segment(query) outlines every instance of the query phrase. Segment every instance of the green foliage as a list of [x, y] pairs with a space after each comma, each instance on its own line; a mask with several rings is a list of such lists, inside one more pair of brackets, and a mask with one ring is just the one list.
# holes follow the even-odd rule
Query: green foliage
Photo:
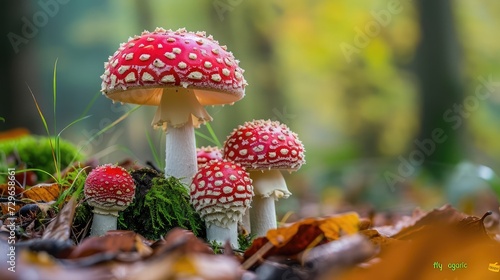
[[177, 179], [172, 177], [167, 179], [160, 174], [149, 169], [142, 169], [142, 170], [131, 172], [136, 182], [136, 194], [134, 202], [125, 210], [121, 212], [118, 222], [118, 227], [122, 229], [132, 230], [139, 233], [145, 237], [151, 239], [156, 240], [161, 238], [170, 230], [176, 227], [184, 228], [193, 232], [196, 236], [201, 237], [205, 235], [205, 228], [204, 223], [189, 202], [189, 195], [187, 190], [183, 184]]
[[[9, 162], [4, 163], [6, 166], [13, 167], [17, 164], [8, 159], [13, 158], [21, 163], [25, 163], [27, 168], [32, 168], [42, 170], [48, 173], [36, 171], [39, 181], [46, 181], [50, 176], [46, 173], [54, 174], [56, 173], [53, 156], [53, 149], [51, 144], [54, 140], [54, 138], [35, 136], [27, 136], [22, 138], [0, 142], [0, 153], [4, 159]], [[65, 167], [69, 166], [72, 162], [82, 160], [83, 156], [73, 144], [60, 138], [58, 140], [59, 144], [60, 166]]]
[[245, 235], [243, 234], [239, 234], [238, 237], [239, 250], [244, 252], [245, 251], [252, 245], [253, 241], [256, 237], [256, 235], [254, 234], [249, 234]]

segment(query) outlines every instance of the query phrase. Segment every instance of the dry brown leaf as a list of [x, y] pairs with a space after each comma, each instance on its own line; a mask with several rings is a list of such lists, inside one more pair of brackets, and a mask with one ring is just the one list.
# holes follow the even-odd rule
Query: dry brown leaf
[[203, 241], [195, 236], [192, 232], [181, 228], [174, 228], [168, 232], [164, 239], [159, 240], [150, 246], [154, 249], [154, 255], [159, 255], [168, 251], [172, 250], [172, 248], [176, 248], [176, 250], [181, 250], [185, 253], [198, 253], [213, 254], [213, 250]]
[[[383, 247], [378, 259], [378, 263], [355, 269], [349, 272], [339, 279], [369, 279], [374, 275], [383, 275], [387, 279], [499, 279], [500, 275], [494, 273], [488, 270], [488, 264], [500, 261], [500, 243], [493, 240], [487, 235], [482, 222], [487, 215], [482, 218], [468, 216], [448, 206], [444, 206], [429, 212], [414, 221], [413, 225], [402, 230], [392, 237], [399, 242], [392, 242]], [[333, 275], [326, 273], [322, 279], [328, 279]]]
[[30, 134], [29, 130], [25, 128], [14, 128], [9, 130], [0, 132], [0, 140], [2, 141], [7, 140], [11, 140], [23, 137], [24, 136], [26, 136]]
[[72, 197], [65, 205], [57, 215], [50, 223], [45, 230], [43, 234], [42, 239], [52, 239], [64, 241], [70, 238], [72, 223], [73, 225], [73, 219], [77, 203], [76, 199]]
[[[351, 212], [324, 218], [310, 218], [302, 220], [287, 226], [269, 230], [266, 237], [256, 238], [251, 246], [244, 254], [246, 260], [268, 242], [272, 243], [275, 248], [271, 249], [263, 257], [271, 255], [292, 255], [297, 254], [310, 247], [313, 242], [320, 236], [321, 240], [314, 245], [322, 244], [325, 242], [338, 239], [343, 234], [352, 234], [358, 232], [359, 220], [358, 214]], [[322, 239], [326, 237], [326, 241]]]
[[59, 185], [56, 183], [52, 183], [54, 184], [38, 184], [27, 189], [22, 193], [23, 198], [26, 198], [31, 199], [35, 201], [42, 201], [47, 202], [57, 200], [60, 194], [61, 189]]
[[68, 257], [70, 259], [75, 259], [82, 258], [101, 253], [108, 253], [118, 255], [118, 253], [127, 252], [139, 252], [142, 254], [150, 255], [152, 252], [151, 248], [147, 249], [143, 247], [145, 240], [141, 235], [131, 231], [117, 230], [115, 231], [109, 231], [106, 235], [98, 237], [91, 237], [84, 239], [82, 243], [75, 247]]

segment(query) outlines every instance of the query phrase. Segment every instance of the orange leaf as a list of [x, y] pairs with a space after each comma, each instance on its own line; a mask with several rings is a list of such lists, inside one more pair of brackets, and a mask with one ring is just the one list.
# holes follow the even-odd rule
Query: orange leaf
[[[327, 242], [338, 239], [343, 234], [352, 234], [358, 232], [359, 220], [358, 214], [352, 212], [324, 218], [308, 218], [297, 222], [285, 227], [269, 230], [266, 237], [256, 238], [251, 246], [244, 254], [245, 260], [258, 251], [262, 247], [270, 241], [275, 247], [264, 253], [262, 257], [273, 255], [292, 255], [297, 254], [311, 247], [325, 243], [321, 235], [325, 237]], [[322, 239], [315, 240], [319, 237]]]
[[0, 132], [0, 140], [10, 140], [23, 137], [30, 134], [29, 130], [25, 128], [16, 128]]
[[23, 192], [23, 197], [26, 198], [31, 199], [35, 201], [42, 201], [47, 202], [56, 200], [59, 196], [60, 192], [60, 186], [56, 183], [52, 183], [54, 184], [38, 184], [32, 187], [31, 187]]
[[348, 234], [356, 233], [358, 231], [359, 217], [355, 212], [348, 213], [337, 215], [326, 218], [308, 218], [295, 223], [287, 227], [283, 227], [275, 229], [269, 230], [266, 235], [267, 239], [276, 247], [280, 247], [287, 244], [299, 231], [299, 228], [304, 225], [312, 227], [316, 227], [330, 240], [335, 240], [339, 238], [341, 231]]

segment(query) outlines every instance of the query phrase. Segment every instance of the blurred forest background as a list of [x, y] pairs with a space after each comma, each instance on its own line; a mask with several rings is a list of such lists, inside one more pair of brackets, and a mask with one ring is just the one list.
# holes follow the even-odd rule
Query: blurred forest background
[[[3, 36], [1, 48], [0, 103], [0, 132], [22, 126], [37, 135], [45, 133], [29, 90], [33, 91], [51, 126], [53, 122], [52, 87], [54, 65], [57, 59], [57, 131], [81, 116], [92, 115], [64, 132], [62, 136], [80, 146], [88, 156], [96, 156], [102, 164], [131, 158], [141, 164], [154, 159], [146, 137], [150, 134], [159, 153], [164, 149], [162, 133], [149, 127], [155, 108], [141, 107], [114, 127], [85, 145], [93, 135], [135, 106], [114, 104], [99, 93], [104, 61], [130, 36], [159, 27], [175, 29], [185, 27], [191, 31], [203, 30], [228, 47], [240, 61], [249, 85], [246, 89], [246, 97], [232, 106], [208, 108], [214, 119], [211, 125], [222, 142], [232, 129], [247, 120], [264, 118], [283, 122], [299, 135], [305, 146], [307, 163], [298, 172], [285, 175], [294, 196], [279, 203], [281, 212], [294, 211], [303, 216], [328, 214], [343, 209], [348, 205], [369, 205], [377, 209], [406, 211], [416, 206], [433, 207], [447, 201], [462, 209], [474, 211], [482, 207], [478, 201], [496, 201], [490, 187], [498, 185], [495, 171], [500, 172], [500, 74], [499, 1], [395, 0], [354, 1], [196, 0], [173, 1], [147, 0], [40, 0], [27, 1], [7, 1], [2, 5], [0, 31]], [[210, 144], [201, 138], [198, 145]]]

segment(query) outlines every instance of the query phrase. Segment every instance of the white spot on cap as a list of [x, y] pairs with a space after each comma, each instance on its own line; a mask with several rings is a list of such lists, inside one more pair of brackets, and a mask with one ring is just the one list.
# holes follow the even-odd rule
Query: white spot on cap
[[219, 202], [224, 203], [228, 202], [227, 201], [227, 198], [225, 197], [220, 197], [219, 200]]
[[188, 59], [195, 60], [197, 59], [197, 55], [194, 53], [189, 53], [188, 57], [190, 58]]
[[141, 54], [139, 58], [141, 61], [145, 61], [149, 59], [151, 55], [147, 54]]
[[188, 76], [189, 79], [200, 80], [203, 78], [203, 74], [201, 72], [195, 71], [196, 72], [191, 72]]
[[111, 64], [113, 66], [111, 67], [116, 67], [116, 66], [118, 63], [118, 59], [114, 59]]
[[126, 61], [131, 60], [133, 59], [133, 57], [134, 54], [133, 53], [129, 53], [125, 56], [125, 60], [128, 60]]
[[214, 183], [214, 185], [218, 187], [222, 185], [224, 183], [223, 180], [216, 180]]
[[219, 50], [217, 49], [213, 49], [211, 50], [213, 54], [218, 55], [219, 54]]
[[162, 44], [158, 44], [157, 47], [158, 49], [162, 49], [163, 47], [163, 45]]
[[146, 40], [149, 42], [151, 42], [155, 40], [153, 37], [148, 37]]
[[207, 61], [205, 62], [204, 63], [204, 67], [208, 69], [212, 67], [212, 63], [208, 61]]
[[276, 156], [276, 152], [269, 152], [269, 154], [268, 154], [270, 158], [275, 158]]
[[147, 81], [152, 82], [154, 81], [154, 77], [150, 74], [148, 72], [144, 72], [141, 78], [143, 82], [144, 81], [147, 82]]
[[230, 187], [227, 186], [223, 188], [223, 192], [226, 194], [229, 194], [233, 192], [233, 189]]
[[156, 67], [161, 68], [165, 66], [165, 63], [159, 59], [155, 59], [152, 64]]
[[264, 150], [264, 145], [260, 144], [258, 145], [254, 147], [253, 146], [253, 151], [258, 152], [260, 152]]
[[212, 74], [211, 76], [211, 80], [215, 81], [216, 82], [220, 82], [222, 79], [220, 75], [218, 74]]
[[167, 83], [171, 83], [175, 82], [175, 78], [174, 75], [166, 75], [161, 78], [161, 82]]
[[241, 80], [242, 80], [242, 76], [241, 73], [237, 72], [235, 72], [235, 77], [238, 81]]
[[180, 54], [181, 53], [181, 49], [179, 48], [174, 48], [173, 47], [172, 52], [176, 54]]
[[126, 65], [123, 65], [118, 68], [118, 72], [119, 74], [123, 74], [125, 72], [129, 69], [130, 69], [130, 66]]
[[227, 56], [226, 58], [225, 56], [224, 61], [226, 65], [231, 67], [233, 64], [233, 63]]
[[245, 191], [246, 190], [245, 186], [241, 185], [238, 185], [237, 188], [238, 191], [241, 192]]
[[232, 173], [229, 177], [230, 180], [232, 181], [236, 181], [237, 179], [237, 177], [233, 174]]
[[230, 74], [230, 70], [226, 68], [223, 68], [222, 70], [222, 74], [226, 76], [229, 76]]
[[239, 150], [239, 154], [243, 156], [246, 155], [248, 151], [246, 150], [248, 149], [241, 149], [243, 150]]
[[287, 155], [289, 152], [289, 150], [284, 148], [280, 150], [280, 153], [283, 155]]
[[172, 43], [176, 41], [176, 39], [171, 37], [169, 37], [168, 39], [167, 37], [167, 42]]
[[187, 64], [186, 63], [181, 61], [181, 62], [178, 63], [178, 67], [181, 69], [183, 69], [187, 68]]
[[166, 52], [164, 55], [166, 58], [167, 56], [167, 58], [172, 60], [176, 58], [176, 55], [174, 53], [170, 52]]
[[134, 82], [136, 81], [136, 77], [134, 72], [130, 72], [125, 78], [125, 82]]

